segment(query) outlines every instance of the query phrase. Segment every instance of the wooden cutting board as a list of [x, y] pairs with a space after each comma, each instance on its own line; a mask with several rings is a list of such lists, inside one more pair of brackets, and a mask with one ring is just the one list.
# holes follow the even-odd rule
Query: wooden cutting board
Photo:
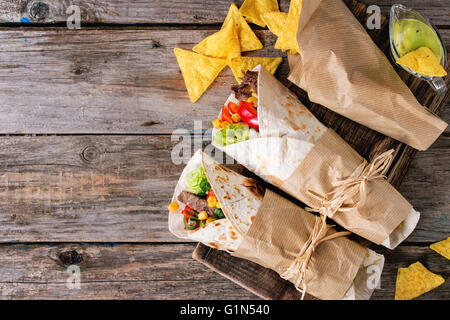
[[[291, 84], [290, 88], [321, 122], [333, 129], [364, 157], [369, 160], [372, 156], [382, 151], [392, 148], [396, 149], [395, 158], [387, 175], [389, 182], [398, 189], [405, 175], [416, 150], [406, 145], [367, 128], [337, 114], [318, 104], [312, 103], [308, 100], [306, 92]], [[281, 279], [277, 273], [249, 261], [234, 257], [222, 251], [216, 250], [199, 243], [193, 253], [193, 258], [260, 297], [266, 299], [300, 299], [301, 295], [290, 282]], [[420, 103], [436, 114], [441, 112], [449, 93], [442, 95], [437, 95], [427, 83], [410, 75], [402, 69], [396, 68], [398, 73], [414, 94]], [[381, 30], [367, 30], [374, 41], [387, 56], [389, 56], [389, 25], [388, 17], [381, 16]], [[364, 26], [368, 16], [366, 12], [367, 6], [354, 0], [343, 0], [349, 8]], [[447, 72], [450, 72], [449, 63], [447, 63]], [[448, 86], [450, 76], [445, 79]], [[307, 299], [314, 298], [307, 295]]]

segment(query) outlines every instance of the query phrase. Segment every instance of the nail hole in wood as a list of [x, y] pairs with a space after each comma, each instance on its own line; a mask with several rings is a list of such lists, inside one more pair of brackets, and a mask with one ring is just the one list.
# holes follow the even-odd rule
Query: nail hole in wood
[[69, 250], [71, 251], [66, 251], [59, 254], [58, 257], [61, 263], [65, 265], [72, 265], [81, 263], [83, 260], [83, 258], [81, 254], [80, 254], [75, 250]]
[[161, 45], [158, 41], [154, 40], [151, 40], [150, 48], [157, 48], [161, 47]]
[[46, 3], [39, 1], [33, 1], [29, 7], [29, 15], [32, 19], [40, 21], [48, 18], [50, 13], [50, 6]]

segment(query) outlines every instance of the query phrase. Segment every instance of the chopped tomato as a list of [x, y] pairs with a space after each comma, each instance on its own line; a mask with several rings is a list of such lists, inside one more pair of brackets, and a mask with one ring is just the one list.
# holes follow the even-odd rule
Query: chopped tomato
[[233, 123], [233, 120], [231, 118], [230, 112], [228, 107], [225, 104], [222, 109], [222, 121], [227, 121], [225, 122]]
[[233, 114], [238, 113], [238, 107], [239, 109], [238, 105], [232, 102], [229, 102], [228, 105], [229, 110], [233, 113]]

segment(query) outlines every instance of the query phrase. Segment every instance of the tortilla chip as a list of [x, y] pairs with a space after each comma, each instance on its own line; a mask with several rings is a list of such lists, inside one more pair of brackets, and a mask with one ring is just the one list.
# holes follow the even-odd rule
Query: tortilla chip
[[236, 79], [239, 84], [246, 71], [251, 70], [255, 67], [260, 64], [269, 72], [273, 75], [282, 61], [282, 57], [240, 57], [236, 58], [233, 58], [229, 64]]
[[185, 82], [185, 83], [191, 102], [195, 103], [198, 99], [214, 80], [220, 72], [226, 65], [226, 61], [223, 59], [212, 58], [178, 48], [175, 48], [174, 51]]
[[288, 15], [288, 13], [283, 12], [279, 12], [273, 11], [275, 12], [269, 12], [262, 14], [262, 18], [264, 22], [272, 33], [279, 37], [280, 37], [287, 19]]
[[396, 284], [395, 300], [410, 300], [419, 296], [427, 292], [432, 290], [446, 282], [442, 276], [435, 274], [431, 272], [423, 266], [420, 262], [412, 263], [408, 268], [399, 268], [398, 270]]
[[241, 53], [241, 50], [237, 33], [234, 20], [231, 16], [230, 21], [234, 23], [228, 23], [224, 28], [217, 32], [207, 37], [198, 44], [194, 46], [193, 51], [210, 57], [219, 58], [225, 58], [228, 60], [235, 57], [239, 57]]
[[440, 254], [446, 258], [450, 260], [450, 237], [447, 238], [447, 239], [430, 245], [430, 248]]
[[299, 24], [299, 19], [301, 11], [302, 5], [302, 0], [291, 0], [288, 16], [285, 24], [280, 36], [277, 40], [275, 44], [275, 49], [280, 49], [284, 51], [289, 49], [291, 54], [295, 53], [299, 53], [299, 49], [297, 39], [296, 41], [296, 36]]
[[426, 76], [441, 77], [445, 76], [447, 74], [444, 68], [442, 67], [433, 51], [427, 47], [424, 46], [417, 49], [406, 54], [398, 59], [397, 58], [397, 63], [403, 66], [407, 67], [415, 72]]
[[247, 21], [263, 27], [267, 26], [266, 25], [262, 18], [262, 14], [269, 12], [275, 11], [279, 12], [278, 1], [276, 0], [245, 0], [240, 9], [241, 14], [244, 16]]
[[239, 11], [235, 4], [231, 4], [229, 11], [222, 26], [222, 29], [226, 28], [229, 23], [233, 23], [232, 20], [234, 19], [235, 26], [237, 34], [239, 39], [241, 52], [256, 50], [262, 49], [263, 45], [257, 37]]

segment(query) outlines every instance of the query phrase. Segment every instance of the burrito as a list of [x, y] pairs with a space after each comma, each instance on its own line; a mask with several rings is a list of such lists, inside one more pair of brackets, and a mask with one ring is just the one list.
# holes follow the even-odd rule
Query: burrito
[[289, 55], [289, 61], [291, 71], [288, 78], [292, 82], [307, 92], [310, 101], [320, 104], [354, 121], [409, 145], [417, 150], [425, 150], [437, 139], [447, 126], [445, 122], [420, 104], [396, 72], [384, 54], [372, 40], [364, 28], [341, 0], [303, 0], [296, 37], [300, 55]]
[[388, 168], [393, 155], [393, 150], [384, 153], [369, 163], [364, 159], [331, 129], [327, 128], [285, 87], [273, 76], [259, 65], [252, 71], [248, 71], [239, 85], [232, 86], [232, 92], [223, 106], [218, 118], [213, 121], [212, 144], [265, 180], [281, 189], [304, 203], [312, 209], [326, 215], [345, 228], [375, 243], [393, 249], [400, 243], [414, 230], [420, 215], [386, 180], [384, 175]]
[[178, 238], [195, 240], [215, 249], [226, 251], [234, 256], [249, 260], [276, 271], [283, 278], [290, 281], [301, 291], [320, 299], [368, 299], [376, 287], [383, 269], [385, 257], [347, 238], [348, 232], [337, 232], [322, 219], [306, 211], [265, 187], [255, 180], [241, 175], [224, 167], [207, 155], [199, 150], [190, 160], [181, 174], [169, 207], [169, 229]]

